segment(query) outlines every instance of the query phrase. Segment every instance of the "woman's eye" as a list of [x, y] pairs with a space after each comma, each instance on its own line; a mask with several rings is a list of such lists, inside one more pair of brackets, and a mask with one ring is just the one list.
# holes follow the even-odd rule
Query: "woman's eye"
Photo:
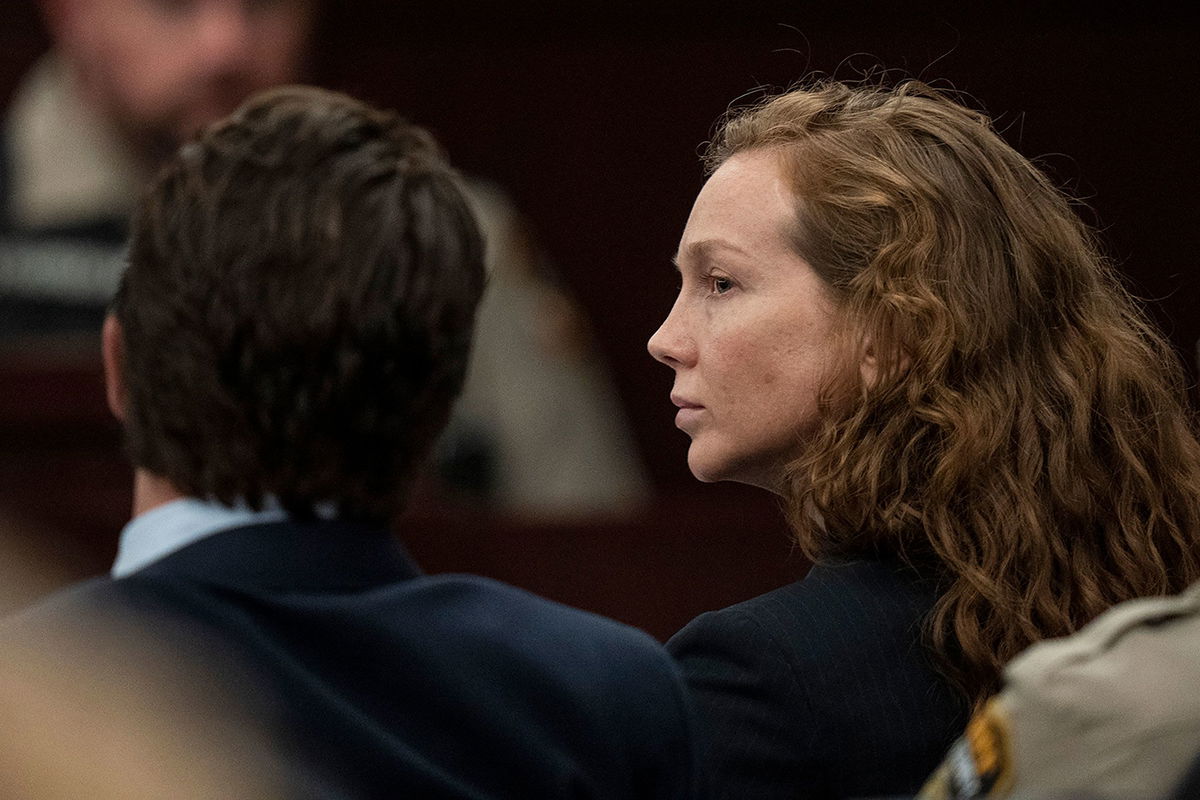
[[711, 293], [718, 295], [723, 294], [733, 288], [732, 282], [729, 278], [718, 276], [712, 276], [710, 279]]

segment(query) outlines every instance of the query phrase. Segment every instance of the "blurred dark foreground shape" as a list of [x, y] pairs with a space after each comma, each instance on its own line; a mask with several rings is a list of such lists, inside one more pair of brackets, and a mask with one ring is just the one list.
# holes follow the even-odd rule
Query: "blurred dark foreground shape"
[[149, 800], [169, 797], [184, 800], [213, 800], [229, 796], [230, 787], [238, 787], [238, 796], [269, 799], [284, 797], [277, 788], [267, 731], [254, 705], [260, 698], [232, 697], [205, 677], [211, 667], [203, 638], [194, 634], [186, 641], [168, 642], [133, 627], [130, 622], [99, 616], [92, 620], [95, 646], [83, 644], [78, 638], [40, 636], [26, 648], [9, 637], [0, 658], [0, 796], [25, 800]]

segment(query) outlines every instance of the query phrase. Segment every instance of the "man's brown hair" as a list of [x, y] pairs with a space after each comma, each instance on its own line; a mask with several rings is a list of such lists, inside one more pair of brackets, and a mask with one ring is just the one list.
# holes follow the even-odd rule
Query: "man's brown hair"
[[150, 186], [134, 216], [128, 266], [112, 310], [123, 330], [126, 440], [134, 464], [164, 478], [187, 495], [258, 506], [270, 495], [293, 513], [309, 514], [318, 503], [335, 503], [343, 515], [382, 519], [397, 513], [411, 479], [446, 420], [463, 381], [476, 307], [484, 284], [482, 242], [457, 180], [430, 135], [389, 112], [375, 110], [345, 95], [306, 87], [286, 87], [259, 94], [181, 149]]

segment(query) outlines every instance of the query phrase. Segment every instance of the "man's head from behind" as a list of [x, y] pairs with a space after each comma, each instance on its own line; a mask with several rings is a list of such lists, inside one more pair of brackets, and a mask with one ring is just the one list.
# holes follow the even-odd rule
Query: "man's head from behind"
[[291, 86], [261, 94], [180, 150], [153, 182], [134, 216], [128, 265], [105, 332], [111, 404], [124, 421], [131, 458], [139, 469], [164, 479], [181, 494], [257, 504], [269, 494], [300, 514], [328, 501], [349, 515], [384, 519], [398, 511], [411, 477], [445, 423], [464, 376], [474, 315], [484, 282], [482, 244], [455, 177], [426, 132], [338, 93]]
[[60, 52], [71, 67], [86, 98], [125, 136], [136, 152], [155, 159], [164, 156], [204, 126], [228, 114], [251, 93], [298, 80], [307, 51], [318, 0], [41, 0], [48, 26]]

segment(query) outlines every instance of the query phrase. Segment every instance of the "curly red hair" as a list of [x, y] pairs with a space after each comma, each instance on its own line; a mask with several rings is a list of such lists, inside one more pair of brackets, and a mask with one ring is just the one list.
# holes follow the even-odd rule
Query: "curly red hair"
[[824, 393], [822, 429], [787, 473], [787, 501], [800, 548], [811, 558], [856, 554], [896, 555], [939, 585], [939, 597], [927, 620], [927, 640], [943, 672], [977, 705], [996, 690], [1004, 663], [1036, 640], [1070, 633], [1113, 604], [1133, 597], [1177, 592], [1200, 577], [1200, 453], [1179, 360], [1132, 299], [1066, 196], [994, 131], [987, 117], [916, 81], [892, 89], [825, 82], [785, 93], [728, 118], [706, 154], [711, 171], [739, 151], [775, 150], [796, 198], [794, 245], [839, 298], [850, 346], [874, 360], [874, 376], [866, 381], [857, 367], [832, 381]]

